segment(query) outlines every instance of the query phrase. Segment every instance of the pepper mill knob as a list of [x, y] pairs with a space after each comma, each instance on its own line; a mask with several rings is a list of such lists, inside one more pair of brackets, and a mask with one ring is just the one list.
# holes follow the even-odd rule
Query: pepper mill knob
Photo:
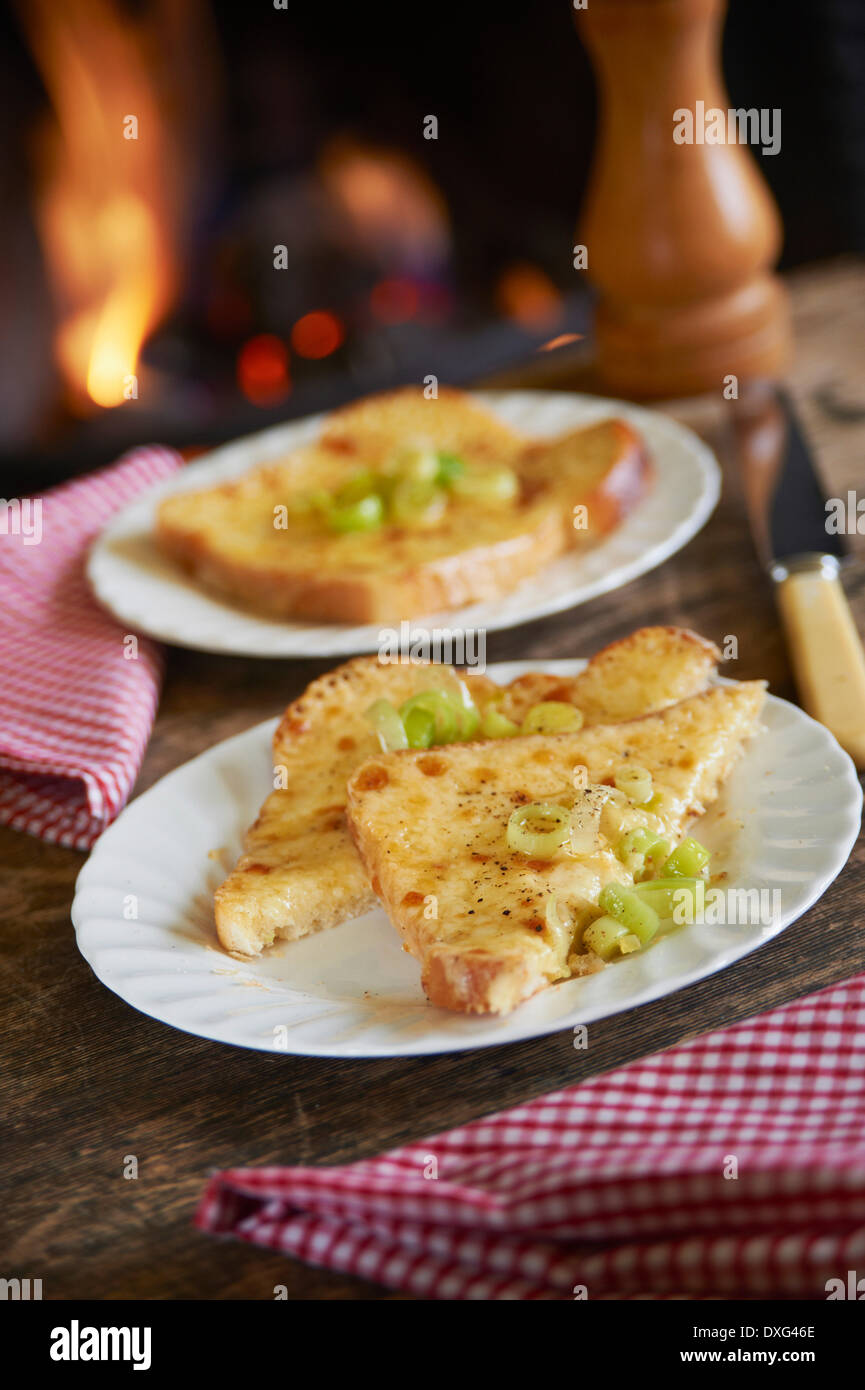
[[[741, 379], [776, 376], [790, 356], [790, 317], [786, 291], [771, 271], [781, 242], [780, 214], [749, 150], [741, 143], [705, 143], [701, 114], [717, 110], [726, 116], [730, 105], [720, 73], [720, 35], [727, 0], [593, 0], [576, 15], [600, 88], [599, 132], [578, 239], [587, 249], [587, 274], [601, 292], [596, 317], [598, 368], [605, 385], [619, 395], [651, 397], [686, 395], [723, 388], [728, 374]], [[682, 110], [694, 113], [693, 143], [677, 143], [686, 131]]]

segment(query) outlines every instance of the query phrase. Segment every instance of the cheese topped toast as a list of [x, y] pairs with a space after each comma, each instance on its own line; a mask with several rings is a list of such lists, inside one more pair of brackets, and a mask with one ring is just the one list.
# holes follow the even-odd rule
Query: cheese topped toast
[[[638, 823], [678, 843], [689, 819], [702, 813], [717, 797], [725, 777], [755, 728], [764, 697], [763, 681], [711, 687], [657, 713], [616, 725], [596, 725], [571, 734], [519, 736], [500, 744], [456, 744], [424, 751], [407, 750], [372, 757], [355, 772], [348, 785], [348, 822], [369, 877], [408, 949], [420, 962], [424, 990], [434, 1004], [469, 1013], [505, 1013], [546, 985], [569, 976], [575, 930], [590, 919], [606, 883], [634, 881], [613, 850], [622, 833]], [[650, 771], [656, 795], [652, 810], [616, 811], [605, 833], [603, 815], [592, 850], [576, 854], [564, 847], [539, 860], [509, 847], [506, 834], [510, 817], [520, 805], [605, 795], [618, 768], [630, 762]], [[574, 792], [574, 773], [585, 768], [589, 786]], [[565, 911], [565, 919], [546, 911], [551, 896]]]
[[530, 708], [541, 701], [564, 701], [578, 706], [587, 724], [622, 722], [665, 707], [702, 690], [722, 657], [715, 645], [690, 630], [670, 626], [644, 627], [598, 651], [579, 674], [570, 678], [532, 671], [513, 680], [496, 708], [512, 720], [520, 723]]
[[[201, 584], [269, 616], [349, 623], [391, 622], [501, 596], [568, 548], [598, 537], [616, 525], [647, 491], [652, 471], [638, 434], [624, 421], [610, 420], [550, 441], [527, 441], [461, 392], [445, 389], [429, 401], [418, 388], [402, 388], [335, 411], [317, 442], [297, 449], [285, 459], [261, 465], [243, 477], [205, 491], [173, 494], [157, 510], [157, 540]], [[395, 511], [393, 497], [407, 451], [456, 475], [447, 482], [411, 478]], [[372, 512], [333, 503], [364, 488], [372, 493]], [[585, 507], [585, 524], [574, 525], [574, 507]]]
[[[424, 688], [459, 689], [458, 679], [452, 667], [418, 664], [381, 664], [375, 656], [356, 658], [315, 681], [287, 708], [274, 737], [274, 774], [280, 785], [269, 794], [245, 840], [245, 853], [215, 895], [215, 917], [220, 942], [229, 952], [254, 956], [277, 939], [294, 940], [357, 916], [374, 905], [375, 900], [345, 821], [346, 783], [357, 766], [380, 747], [378, 738], [364, 711], [383, 695], [399, 704]], [[466, 682], [476, 699], [482, 701], [497, 688], [485, 676], [467, 676]]]
[[[287, 708], [274, 737], [273, 758], [280, 788], [271, 792], [246, 837], [243, 857], [216, 893], [215, 908], [219, 940], [229, 952], [253, 956], [278, 939], [293, 940], [359, 915], [374, 905], [375, 898], [345, 821], [346, 782], [359, 765], [379, 750], [379, 740], [364, 712], [376, 699], [385, 698], [397, 705], [418, 691], [432, 688], [459, 689], [454, 669], [440, 665], [384, 663], [373, 656], [353, 660], [313, 682], [304, 694]], [[686, 630], [659, 627], [642, 629], [598, 652], [578, 676], [566, 678], [530, 673], [503, 690], [483, 675], [466, 675], [465, 683], [479, 708], [488, 703], [519, 723], [532, 705], [552, 699], [575, 705], [588, 723], [631, 718], [669, 704], [704, 688], [720, 655], [712, 644]]]

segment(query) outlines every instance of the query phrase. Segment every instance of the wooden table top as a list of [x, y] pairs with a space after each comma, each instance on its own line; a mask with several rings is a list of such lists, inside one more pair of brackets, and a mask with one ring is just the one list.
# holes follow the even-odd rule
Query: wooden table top
[[[344, 1162], [425, 1136], [585, 1078], [776, 1005], [865, 969], [865, 855], [860, 842], [842, 875], [813, 909], [760, 952], [719, 974], [651, 1005], [590, 1025], [588, 1049], [575, 1051], [571, 1031], [505, 1047], [440, 1057], [349, 1062], [257, 1054], [185, 1036], [134, 1011], [98, 982], [76, 950], [68, 911], [83, 855], [0, 829], [0, 916], [4, 948], [0, 965], [0, 1011], [4, 1040], [2, 1210], [9, 1219], [1, 1275], [42, 1277], [45, 1298], [270, 1298], [279, 1283], [295, 1298], [392, 1297], [360, 1281], [313, 1270], [274, 1254], [200, 1235], [189, 1222], [209, 1172], [237, 1165]], [[772, 595], [753, 554], [734, 473], [727, 457], [720, 401], [673, 406], [674, 413], [697, 424], [717, 447], [725, 470], [724, 498], [703, 533], [663, 566], [621, 590], [562, 615], [488, 637], [488, 660], [583, 656], [641, 624], [674, 623], [695, 628], [718, 643], [735, 634], [740, 656], [730, 675], [768, 678], [774, 694], [795, 698]], [[799, 352], [788, 383], [833, 495], [856, 485], [865, 455], [865, 393], [863, 387], [865, 269], [844, 261], [791, 276]], [[327, 663], [251, 660], [172, 650], [156, 725], [136, 791], [216, 742], [280, 711]], [[573, 385], [575, 368], [557, 364], [495, 384]], [[865, 570], [857, 561], [845, 579], [860, 629], [865, 631]], [[138, 1156], [139, 1179], [123, 1179], [124, 1157]]]

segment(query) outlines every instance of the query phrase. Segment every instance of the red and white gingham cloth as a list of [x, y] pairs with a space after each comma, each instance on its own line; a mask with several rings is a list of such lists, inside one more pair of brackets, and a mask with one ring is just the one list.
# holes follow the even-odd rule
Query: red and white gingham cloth
[[66, 846], [87, 850], [122, 809], [137, 775], [154, 718], [161, 677], [160, 647], [140, 637], [135, 660], [124, 654], [124, 629], [95, 603], [83, 572], [89, 543], [118, 509], [181, 465], [180, 454], [155, 446], [135, 450], [111, 467], [62, 485], [41, 498], [41, 538], [34, 544], [16, 530], [14, 513], [4, 507], [0, 544], [0, 823]]
[[235, 1169], [212, 1177], [196, 1214], [197, 1225], [426, 1298], [569, 1300], [582, 1285], [590, 1298], [677, 1297], [826, 1298], [825, 1282], [855, 1269], [865, 1276], [865, 975], [747, 1021], [457, 1130], [346, 1167]]

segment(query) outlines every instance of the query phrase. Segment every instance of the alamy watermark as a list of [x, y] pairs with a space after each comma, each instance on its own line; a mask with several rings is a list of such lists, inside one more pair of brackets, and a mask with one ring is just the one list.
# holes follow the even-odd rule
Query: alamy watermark
[[69, 1326], [59, 1325], [52, 1329], [49, 1356], [52, 1361], [114, 1361], [131, 1362], [133, 1370], [148, 1370], [151, 1365], [151, 1351], [152, 1331], [150, 1327], [110, 1326], [83, 1326], [74, 1318]]
[[0, 1301], [37, 1301], [42, 1299], [42, 1279], [26, 1277], [22, 1278], [17, 1277], [9, 1278], [0, 1278]]
[[781, 108], [741, 108], [724, 110], [717, 107], [706, 107], [702, 100], [697, 100], [694, 108], [677, 108], [673, 113], [673, 141], [678, 144], [718, 145], [725, 144], [748, 144], [760, 147], [763, 155], [775, 156], [781, 148]]
[[825, 527], [827, 534], [845, 534], [850, 535], [865, 534], [865, 497], [860, 498], [854, 490], [848, 490], [846, 498], [834, 497], [827, 499], [825, 503], [826, 516]]
[[486, 665], [486, 630], [476, 628], [423, 628], [403, 620], [398, 627], [380, 629], [378, 635], [378, 660], [384, 664], [434, 663], [471, 668], [483, 673]]
[[22, 535], [24, 545], [35, 545], [40, 543], [42, 538], [42, 498], [25, 499], [0, 499], [0, 535]]
[[771, 925], [779, 916], [781, 908], [781, 894], [779, 889], [756, 889], [708, 887], [699, 879], [694, 887], [675, 889], [672, 894], [672, 917], [675, 925]]

